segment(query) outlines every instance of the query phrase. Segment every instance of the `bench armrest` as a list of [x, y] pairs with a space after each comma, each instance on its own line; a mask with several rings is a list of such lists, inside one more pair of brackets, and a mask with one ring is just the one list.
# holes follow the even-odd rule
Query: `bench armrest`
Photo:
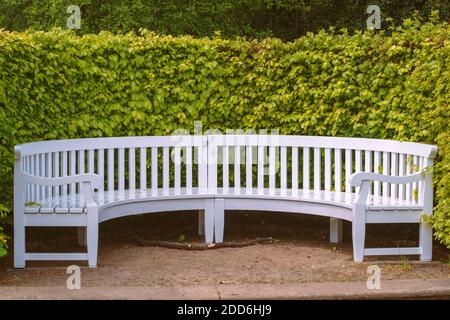
[[384, 182], [386, 183], [403, 184], [411, 183], [420, 181], [425, 180], [425, 170], [421, 170], [423, 171], [410, 175], [402, 176], [394, 176], [382, 174], [366, 172], [361, 172], [355, 173], [350, 176], [350, 185], [356, 187], [360, 187], [363, 181], [372, 181], [372, 180]]
[[21, 173], [22, 182], [34, 184], [44, 186], [58, 186], [75, 183], [80, 183], [89, 182], [94, 189], [98, 189], [103, 182], [103, 178], [96, 174], [79, 174], [70, 176], [54, 178], [47, 178], [39, 177], [25, 173]]

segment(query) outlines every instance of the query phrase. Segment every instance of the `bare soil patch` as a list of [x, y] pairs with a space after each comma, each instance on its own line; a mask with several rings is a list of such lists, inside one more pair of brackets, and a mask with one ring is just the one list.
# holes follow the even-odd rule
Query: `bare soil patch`
[[[344, 223], [344, 242], [337, 245], [328, 243], [328, 218], [301, 215], [253, 212], [226, 212], [225, 241], [244, 241], [260, 237], [273, 237], [278, 242], [239, 248], [226, 248], [198, 251], [139, 246], [132, 238], [136, 235], [148, 240], [177, 241], [183, 234], [188, 242], [197, 243], [202, 242], [202, 237], [197, 235], [197, 215], [193, 212], [179, 212], [143, 215], [123, 218], [103, 223], [100, 228], [99, 264], [97, 269], [88, 269], [85, 262], [77, 262], [82, 267], [82, 285], [90, 287], [140, 286], [169, 287], [200, 285], [261, 284], [291, 284], [311, 282], [349, 282], [366, 281], [368, 264], [376, 264], [382, 269], [382, 279], [389, 280], [412, 279], [446, 279], [450, 277], [449, 250], [437, 245], [434, 249], [434, 261], [430, 263], [419, 263], [415, 257], [366, 258], [364, 264], [353, 263], [350, 224]], [[7, 259], [3, 259], [0, 271], [0, 286], [66, 286], [66, 267], [76, 262], [27, 262], [27, 269], [17, 270], [12, 268], [12, 252]], [[29, 251], [43, 252], [48, 251], [84, 251], [76, 243], [76, 232], [74, 228], [34, 228], [27, 231]], [[367, 232], [367, 246], [415, 246], [419, 227], [411, 225], [370, 225]]]

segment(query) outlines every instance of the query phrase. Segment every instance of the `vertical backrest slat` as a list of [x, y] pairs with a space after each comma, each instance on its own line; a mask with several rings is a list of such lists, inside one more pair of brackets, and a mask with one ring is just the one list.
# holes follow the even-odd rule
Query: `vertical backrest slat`
[[[47, 153], [46, 156], [46, 175], [44, 175], [48, 178], [51, 178], [53, 174], [52, 165], [52, 153]], [[45, 197], [48, 198], [52, 198], [53, 196], [53, 188], [49, 186], [47, 188]]]
[[261, 145], [258, 145], [258, 159], [257, 163], [258, 171], [257, 176], [258, 174], [257, 181], [258, 194], [262, 195], [264, 191], [265, 165], [265, 151], [266, 147]]
[[253, 176], [252, 167], [252, 146], [246, 146], [246, 171], [246, 192], [247, 194], [251, 194], [252, 190], [252, 174]]
[[108, 178], [107, 189], [109, 192], [113, 192], [115, 187], [114, 185], [115, 179], [114, 168], [115, 170], [114, 164], [115, 150], [113, 149], [108, 149], [107, 152], [107, 174]]
[[[408, 202], [412, 201], [412, 194], [413, 184], [411, 183], [409, 183], [405, 185], [405, 200]], [[406, 155], [406, 175], [409, 175], [413, 173], [412, 167], [413, 163], [413, 157], [410, 155]]]
[[135, 148], [129, 148], [128, 153], [129, 153], [128, 157], [129, 163], [128, 167], [129, 171], [128, 175], [129, 181], [128, 185], [130, 190], [133, 191], [136, 189], [136, 179], [135, 174], [136, 169], [135, 167], [136, 161], [135, 156], [136, 158], [136, 153]]
[[[70, 160], [70, 168], [69, 168], [71, 176], [76, 174], [76, 151], [71, 151], [69, 152]], [[76, 187], [75, 183], [71, 183], [73, 184], [70, 184], [70, 188], [69, 193], [70, 195], [74, 195], [76, 192]]]
[[[416, 182], [414, 182], [412, 186], [412, 201], [415, 203], [417, 203], [418, 199], [418, 183]], [[419, 157], [417, 156], [413, 156], [413, 173], [415, 173], [418, 171], [419, 165]]]
[[283, 145], [280, 149], [280, 180], [281, 194], [282, 196], [286, 196], [287, 192], [287, 148]]
[[202, 137], [202, 142], [201, 146], [196, 148], [197, 152], [198, 174], [198, 181], [199, 193], [205, 193], [207, 190], [207, 172], [208, 168], [207, 167], [208, 163], [206, 157], [207, 159], [207, 154], [208, 138], [206, 137]]
[[175, 146], [174, 148], [174, 191], [175, 195], [177, 195], [181, 194], [181, 151], [180, 147]]
[[[158, 148], [156, 147], [152, 147], [151, 150], [151, 185], [152, 195], [154, 196], [158, 195], [158, 171], [159, 173], [158, 166]], [[145, 188], [147, 188], [146, 183], [145, 184]]]
[[[67, 151], [63, 151], [62, 154], [62, 168], [61, 177], [63, 177], [67, 176], [68, 172], [68, 155]], [[67, 185], [63, 185], [62, 188], [62, 194], [65, 198], [67, 196], [68, 192], [68, 187]]]
[[[37, 155], [32, 155], [31, 166], [31, 174], [33, 175], [37, 175]], [[31, 201], [37, 201], [37, 186], [34, 184], [32, 184], [31, 187], [32, 194]]]
[[118, 151], [118, 189], [119, 191], [123, 191], [125, 188], [125, 152], [124, 148], [119, 148]]
[[[60, 154], [59, 152], [55, 152], [54, 154], [53, 152], [53, 177], [57, 178], [60, 177]], [[55, 186], [53, 192], [54, 197], [59, 197], [60, 195], [60, 190], [59, 186]]]
[[[32, 156], [27, 156], [26, 161], [26, 172], [29, 174], [31, 174], [32, 158]], [[32, 188], [31, 184], [28, 183], [27, 186], [27, 202], [33, 201], [32, 200]]]
[[217, 192], [217, 181], [218, 153], [218, 147], [214, 144], [210, 144], [208, 147], [208, 167], [207, 171], [208, 177], [208, 192], [215, 193]]
[[224, 146], [222, 149], [223, 166], [222, 170], [223, 178], [223, 194], [228, 194], [229, 192], [229, 148], [228, 146]]
[[236, 194], [239, 194], [240, 192], [240, 184], [241, 186], [240, 179], [240, 148], [241, 150], [240, 146], [234, 146], [234, 190]]
[[188, 194], [192, 194], [192, 148], [191, 146], [187, 146], [185, 149], [186, 172], [186, 193]]
[[[364, 171], [367, 172], [373, 172], [372, 165], [372, 151], [368, 150], [365, 150], [364, 159], [365, 164], [364, 165]], [[373, 194], [372, 186], [371, 186], [369, 191], [369, 195]]]
[[[97, 174], [104, 178], [104, 170], [105, 166], [104, 159], [104, 149], [99, 149], [97, 152]], [[99, 192], [104, 192], [104, 180], [100, 185]]]
[[[391, 156], [391, 175], [396, 176], [398, 176], [398, 153], [392, 153]], [[391, 197], [395, 199], [398, 197], [398, 185], [393, 183], [391, 183], [390, 186]]]
[[352, 173], [352, 150], [350, 149], [346, 149], [345, 152], [345, 191], [347, 194], [352, 192], [352, 189], [350, 185], [350, 177]]
[[331, 191], [332, 185], [331, 187], [332, 177], [332, 171], [331, 154], [331, 150], [330, 148], [326, 148], [324, 152], [325, 154], [325, 162], [324, 166], [325, 176], [325, 187], [324, 185], [325, 191]]
[[[45, 154], [40, 154], [39, 157], [39, 176], [41, 177], [45, 177]], [[45, 193], [46, 187], [44, 186], [39, 186], [39, 195], [38, 199], [42, 201], [45, 197]]]
[[[374, 172], [377, 173], [382, 173], [382, 170], [380, 170], [381, 162], [381, 153], [377, 151], [378, 152], [374, 152]], [[379, 197], [381, 196], [381, 185], [379, 181], [374, 181], [374, 196]]]
[[169, 193], [169, 178], [170, 166], [169, 151], [169, 147], [163, 147], [163, 195], [168, 195]]
[[[390, 171], [390, 157], [389, 152], [383, 152], [383, 174], [385, 175], [389, 175]], [[383, 198], [385, 198], [389, 197], [389, 184], [385, 182], [383, 182], [383, 187], [382, 192]]]
[[335, 172], [334, 187], [336, 192], [341, 192], [342, 190], [342, 150], [340, 149], [336, 149], [334, 150], [335, 156]]
[[[362, 170], [362, 151], [360, 150], [355, 150], [355, 172], [361, 172]], [[354, 189], [357, 194], [359, 191], [359, 187], [358, 187]]]
[[95, 151], [93, 149], [89, 149], [91, 150], [88, 150], [88, 173], [95, 173]]
[[292, 180], [291, 184], [292, 190], [292, 195], [294, 196], [298, 196], [298, 147], [292, 147]]
[[[79, 150], [78, 153], [78, 173], [81, 174], [85, 173], [85, 151], [83, 150]], [[79, 183], [78, 186], [78, 193], [80, 194], [80, 198], [82, 198], [83, 197], [82, 192], [82, 183]], [[82, 200], [81, 202], [83, 202]]]
[[276, 188], [275, 182], [276, 166], [275, 168], [276, 162], [276, 150], [275, 146], [270, 146], [269, 149], [269, 194], [274, 196], [275, 192], [275, 188]]
[[303, 190], [308, 191], [310, 188], [310, 150], [308, 147], [304, 147], [303, 150]]
[[[147, 190], [147, 150], [145, 147], [141, 147], [139, 151], [139, 162], [140, 172], [139, 185], [139, 189], [143, 192]], [[153, 167], [154, 163], [153, 162], [153, 157], [152, 159], [152, 163], [151, 167], [152, 173], [152, 180], [153, 178]], [[152, 151], [153, 153], [153, 149], [152, 147]]]
[[317, 192], [321, 190], [321, 149], [315, 146], [314, 151], [314, 166], [313, 164], [314, 172], [314, 185], [313, 187], [315, 192]]
[[[403, 176], [405, 175], [406, 165], [406, 155], [404, 154], [400, 154], [399, 157], [399, 176]], [[404, 202], [405, 198], [405, 184], [400, 184], [398, 187], [398, 197], [400, 200], [400, 202]]]

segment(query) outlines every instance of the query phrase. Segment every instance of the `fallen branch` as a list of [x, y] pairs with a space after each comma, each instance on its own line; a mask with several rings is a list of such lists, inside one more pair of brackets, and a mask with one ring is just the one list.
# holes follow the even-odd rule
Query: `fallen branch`
[[226, 247], [231, 248], [236, 248], [249, 246], [257, 244], [274, 243], [276, 240], [270, 237], [258, 238], [250, 240], [237, 242], [226, 242], [209, 244], [203, 243], [183, 243], [166, 241], [148, 240], [147, 240], [137, 236], [133, 237], [133, 239], [138, 245], [143, 246], [153, 246], [171, 248], [175, 249], [190, 250], [202, 250], [224, 248]]

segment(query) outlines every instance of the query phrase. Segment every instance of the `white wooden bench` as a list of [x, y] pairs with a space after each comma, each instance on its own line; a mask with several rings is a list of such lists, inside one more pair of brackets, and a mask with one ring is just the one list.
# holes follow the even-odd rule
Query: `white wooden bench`
[[[14, 266], [23, 269], [26, 260], [88, 260], [90, 268], [97, 265], [98, 223], [119, 217], [154, 212], [186, 210], [199, 210], [199, 233], [204, 234], [207, 243], [224, 241], [224, 210], [260, 210], [312, 214], [330, 217], [330, 242], [342, 241], [342, 220], [350, 221], [352, 225], [354, 260], [360, 263], [365, 255], [419, 255], [421, 260], [430, 261], [432, 256], [432, 231], [430, 226], [420, 218], [422, 214], [431, 215], [433, 199], [431, 166], [437, 148], [431, 145], [375, 139], [268, 135], [210, 135], [200, 136], [134, 137], [82, 139], [36, 142], [15, 146], [14, 215]], [[78, 227], [79, 243], [87, 246], [87, 253], [30, 253], [25, 251], [25, 227], [70, 226]], [[398, 248], [364, 248], [365, 228], [367, 223], [417, 223], [420, 227], [418, 247]]]

